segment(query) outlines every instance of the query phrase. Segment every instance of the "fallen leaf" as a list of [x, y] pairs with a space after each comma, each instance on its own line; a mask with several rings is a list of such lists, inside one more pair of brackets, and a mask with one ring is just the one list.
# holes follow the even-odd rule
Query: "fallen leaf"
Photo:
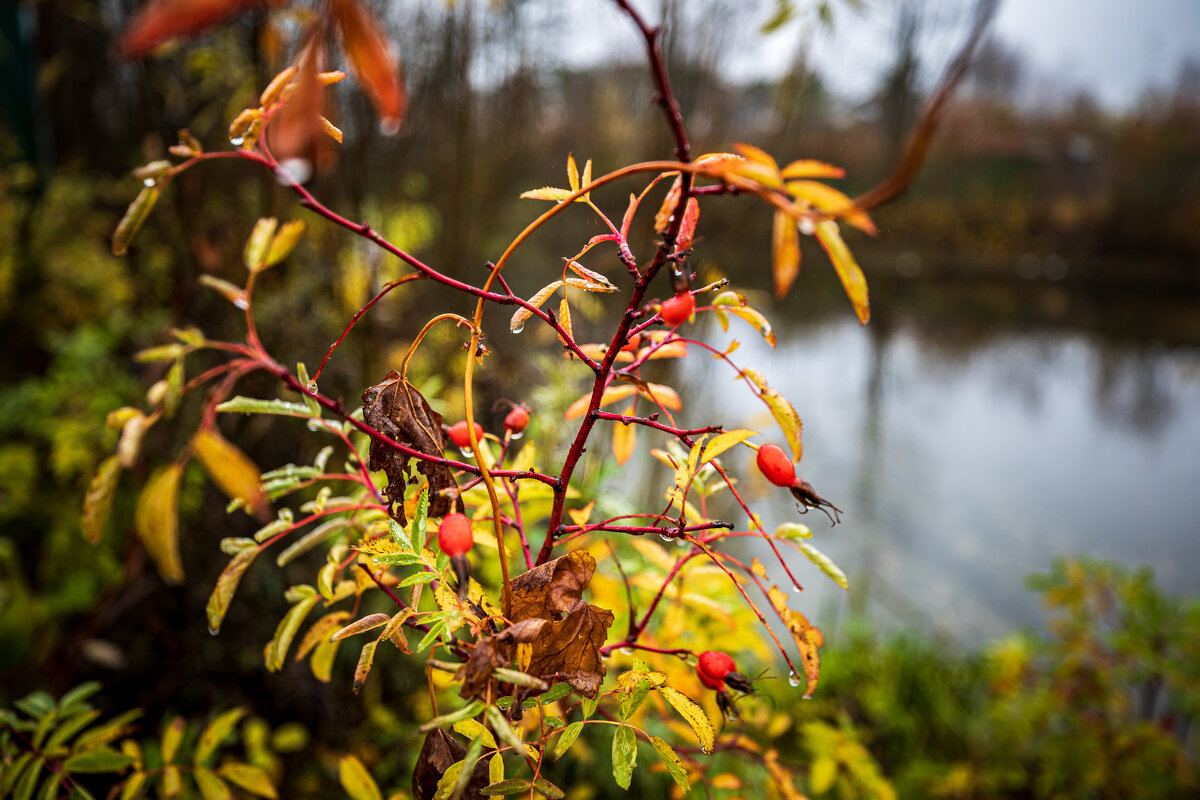
[[533, 642], [541, 633], [549, 621], [542, 618], [530, 618], [517, 623], [496, 634], [478, 640], [469, 658], [458, 670], [455, 677], [463, 682], [460, 694], [465, 698], [477, 697], [485, 698], [488, 684], [495, 669], [509, 667], [514, 661], [518, 644]]
[[[450, 767], [463, 759], [468, 749], [446, 730], [436, 729], [427, 734], [414, 769], [411, 788], [414, 800], [431, 800], [437, 792], [439, 780]], [[470, 780], [462, 797], [467, 800], [481, 800], [484, 796], [481, 792], [490, 782], [487, 764], [482, 760], [477, 763]]]

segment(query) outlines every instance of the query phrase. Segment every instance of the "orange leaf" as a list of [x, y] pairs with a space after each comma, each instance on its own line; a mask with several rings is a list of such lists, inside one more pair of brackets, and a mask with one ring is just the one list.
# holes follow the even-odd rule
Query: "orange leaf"
[[117, 48], [123, 58], [134, 59], [143, 58], [156, 46], [179, 36], [197, 34], [205, 29], [255, 6], [263, 5], [265, 0], [150, 0], [137, 13], [122, 36]]
[[260, 470], [241, 450], [214, 431], [202, 429], [192, 438], [196, 456], [212, 480], [230, 499], [241, 499], [247, 512], [261, 519], [268, 514], [270, 504], [260, 485]]
[[[613, 456], [619, 465], [624, 465], [632, 455], [636, 446], [636, 429], [634, 425], [617, 422], [614, 426], [613, 435]], [[636, 401], [623, 412], [627, 415], [633, 415], [636, 411]]]
[[689, 197], [685, 209], [684, 214], [676, 244], [677, 250], [686, 250], [691, 247], [700, 210], [698, 200], [694, 197]]
[[775, 296], [780, 299], [784, 297], [793, 284], [799, 272], [801, 257], [798, 232], [796, 220], [786, 213], [776, 210], [774, 217], [774, 225], [772, 245], [772, 266]]
[[745, 143], [738, 143], [734, 145], [734, 149], [747, 160], [758, 163], [771, 168], [774, 172], [778, 173], [779, 169], [777, 161], [772, 156], [756, 146]]
[[849, 224], [870, 235], [875, 235], [877, 230], [867, 213], [857, 208], [851, 199], [839, 190], [820, 182], [806, 180], [788, 181], [786, 188], [793, 196], [806, 201], [823, 213], [833, 216], [842, 216]]
[[342, 35], [343, 45], [357, 79], [375, 107], [381, 119], [381, 130], [390, 135], [398, 132], [407, 104], [407, 95], [402, 81], [400, 63], [379, 25], [365, 6], [357, 0], [333, 0], [332, 9]]
[[792, 161], [782, 169], [781, 174], [786, 179], [811, 178], [840, 178], [844, 176], [844, 169], [821, 161], [808, 159]]
[[866, 324], [870, 316], [867, 284], [864, 275], [849, 249], [841, 238], [839, 228], [836, 222], [831, 220], [824, 220], [816, 225], [816, 235], [829, 257], [849, 298], [861, 324]]
[[[638, 392], [633, 385], [621, 385], [608, 387], [603, 393], [598, 407], [603, 407], [627, 398]], [[570, 404], [564, 415], [564, 419], [569, 420], [581, 417], [587, 412], [591, 396], [590, 392]]]

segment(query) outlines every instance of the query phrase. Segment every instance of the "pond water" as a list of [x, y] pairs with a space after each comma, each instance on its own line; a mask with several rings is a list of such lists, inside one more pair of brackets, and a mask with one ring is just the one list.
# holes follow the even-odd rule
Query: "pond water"
[[[815, 545], [834, 558], [850, 577], [851, 592], [844, 592], [798, 556], [797, 576], [807, 588], [798, 607], [831, 626], [848, 611], [866, 611], [881, 625], [910, 625], [969, 644], [1042, 620], [1037, 597], [1023, 587], [1024, 576], [1047, 567], [1055, 556], [1084, 554], [1153, 568], [1161, 584], [1172, 593], [1197, 593], [1200, 581], [1200, 347], [1123, 344], [1083, 331], [1040, 332], [1015, 329], [961, 342], [917, 316], [863, 329], [848, 314], [819, 323], [775, 326], [781, 340], [774, 351], [745, 326], [724, 333], [715, 324], [702, 329], [704, 338], [721, 348], [734, 336], [743, 344], [733, 357], [739, 365], [759, 369], [790, 399], [805, 422], [805, 452], [798, 472], [845, 512], [836, 528], [815, 512], [799, 518], [788, 495], [758, 482], [742, 462], [743, 488], [770, 527], [797, 518], [812, 527]], [[718, 362], [695, 356], [682, 364], [679, 381], [688, 423], [718, 419], [762, 431], [769, 441], [783, 440], [764, 406]], [[629, 477], [643, 482], [642, 466]]]

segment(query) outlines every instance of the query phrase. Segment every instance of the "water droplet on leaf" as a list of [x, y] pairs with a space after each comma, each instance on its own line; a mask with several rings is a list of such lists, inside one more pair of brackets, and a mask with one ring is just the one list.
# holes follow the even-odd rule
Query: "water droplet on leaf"
[[310, 380], [306, 387], [307, 391], [314, 394], [318, 392], [318, 386], [316, 380]]
[[522, 323], [511, 329], [511, 333], [516, 334], [520, 334], [524, 328], [524, 324]]
[[230, 143], [235, 147], [241, 147], [244, 142], [244, 137], [238, 136], [230, 138]]
[[155, 178], [145, 178], [143, 181], [144, 186], [151, 187], [155, 186], [156, 182]]

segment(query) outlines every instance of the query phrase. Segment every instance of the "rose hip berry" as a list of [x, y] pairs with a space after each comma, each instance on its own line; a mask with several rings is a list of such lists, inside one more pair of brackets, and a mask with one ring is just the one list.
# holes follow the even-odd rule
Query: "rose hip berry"
[[782, 487], [790, 487], [795, 483], [796, 477], [794, 464], [784, 451], [776, 445], [769, 444], [759, 447], [756, 460], [759, 470], [772, 484]]
[[690, 318], [695, 308], [695, 299], [689, 292], [682, 292], [663, 302], [660, 309], [660, 314], [664, 322], [672, 326], [678, 325]]
[[506, 429], [515, 434], [520, 434], [525, 430], [530, 418], [530, 413], [528, 408], [519, 405], [512, 408], [506, 416], [504, 420], [504, 425]]
[[473, 545], [473, 534], [470, 519], [462, 513], [452, 513], [444, 517], [438, 529], [438, 545], [442, 552], [453, 557], [464, 554], [470, 550]]
[[732, 658], [726, 653], [717, 651], [706, 651], [699, 656], [698, 668], [701, 674], [714, 680], [722, 680], [735, 669], [735, 664]]
[[[453, 443], [460, 448], [470, 448], [470, 436], [466, 420], [462, 420], [453, 424], [448, 430], [448, 436]], [[482, 440], [484, 435], [483, 428], [478, 422], [474, 426], [477, 440]]]

